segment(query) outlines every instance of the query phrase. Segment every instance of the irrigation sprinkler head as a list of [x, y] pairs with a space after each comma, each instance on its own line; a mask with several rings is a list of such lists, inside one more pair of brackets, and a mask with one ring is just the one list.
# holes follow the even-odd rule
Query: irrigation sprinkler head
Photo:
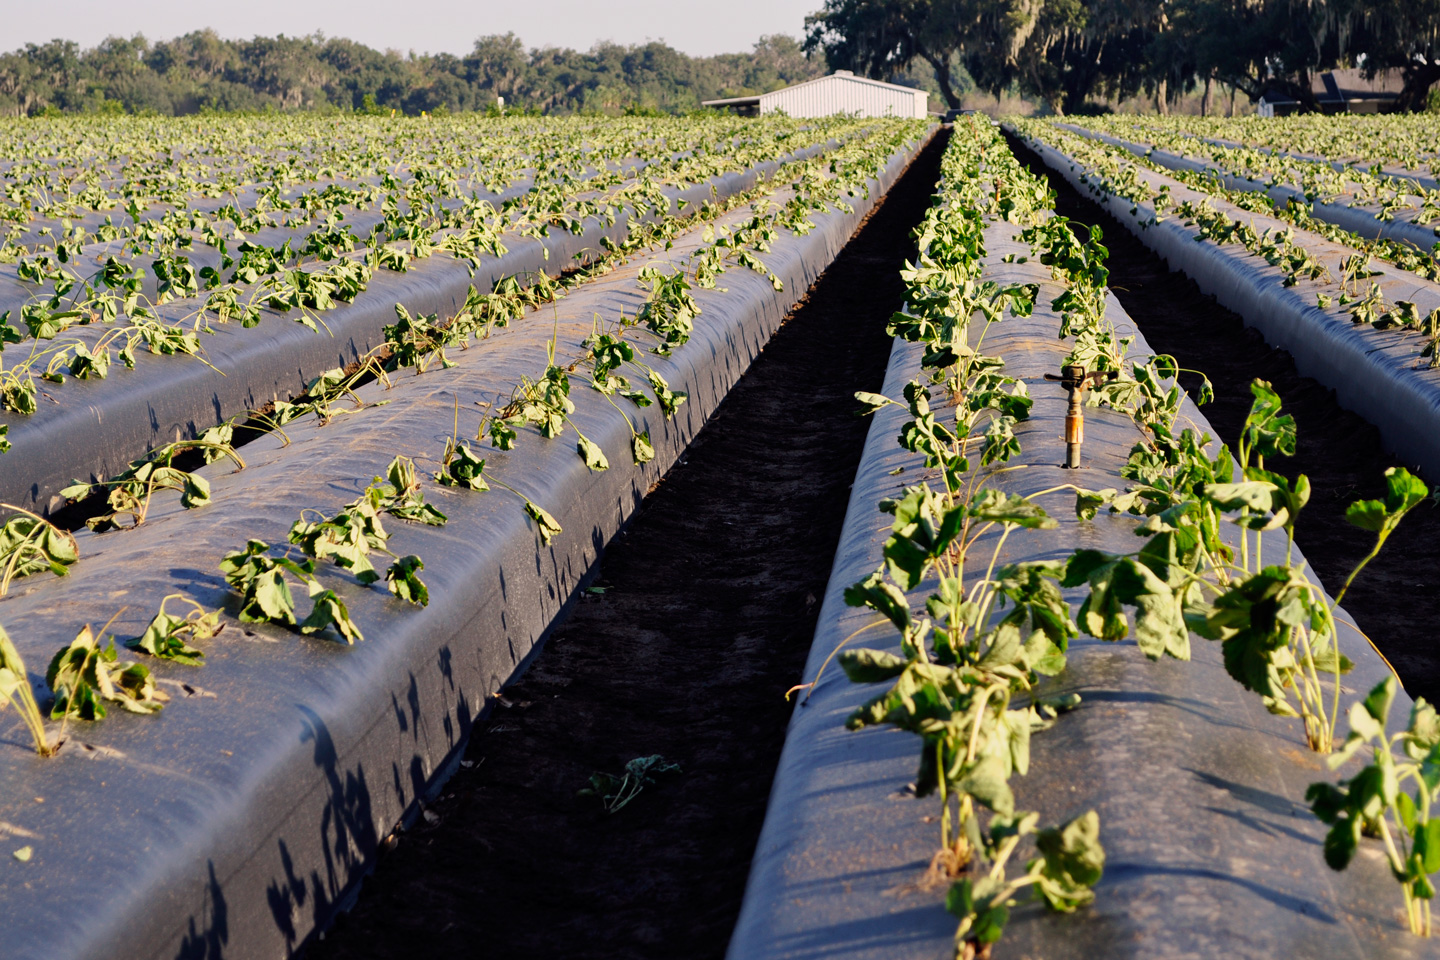
[[1069, 469], [1078, 469], [1080, 465], [1080, 449], [1084, 438], [1083, 397], [1087, 386], [1111, 381], [1118, 375], [1113, 371], [1095, 371], [1087, 373], [1081, 364], [1068, 364], [1061, 367], [1061, 375], [1045, 374], [1045, 379], [1059, 382], [1066, 389], [1069, 402], [1065, 422], [1066, 460], [1064, 466]]

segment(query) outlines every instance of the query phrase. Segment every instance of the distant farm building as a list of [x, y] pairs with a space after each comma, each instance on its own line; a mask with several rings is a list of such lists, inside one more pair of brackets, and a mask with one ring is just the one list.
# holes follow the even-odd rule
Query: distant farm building
[[[1395, 69], [1381, 71], [1368, 79], [1361, 68], [1347, 68], [1315, 74], [1311, 78], [1311, 91], [1321, 111], [1325, 113], [1377, 113], [1389, 111], [1403, 86], [1403, 73]], [[1299, 112], [1302, 104], [1289, 95], [1277, 90], [1266, 91], [1258, 103], [1258, 111], [1261, 116], [1283, 116]]]
[[762, 115], [782, 112], [791, 117], [809, 118], [843, 114], [855, 114], [866, 117], [925, 118], [928, 114], [928, 94], [922, 90], [857, 76], [849, 71], [840, 70], [830, 75], [759, 95], [702, 101], [704, 106], [731, 109], [743, 115]]

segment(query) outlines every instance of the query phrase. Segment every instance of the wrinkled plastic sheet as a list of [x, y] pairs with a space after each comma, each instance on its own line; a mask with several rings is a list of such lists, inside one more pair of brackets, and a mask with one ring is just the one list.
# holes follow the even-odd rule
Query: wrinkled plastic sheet
[[[16, 266], [0, 264], [0, 310], [17, 309], [22, 304], [53, 293], [53, 285], [39, 286], [20, 280]], [[310, 234], [321, 225], [315, 220], [298, 226], [274, 225], [246, 235], [245, 240], [278, 249], [287, 242], [302, 248]], [[348, 203], [329, 213], [339, 213], [350, 232], [363, 240], [386, 220], [378, 202], [362, 210]], [[475, 190], [472, 198], [486, 201], [497, 208], [528, 193], [534, 186], [533, 171], [499, 191]], [[225, 258], [217, 248], [200, 242], [181, 252], [197, 272], [207, 267], [223, 271]], [[252, 206], [259, 187], [248, 185], [233, 195], [198, 203], [184, 209], [209, 213], [223, 204], [237, 203]], [[124, 244], [120, 240], [92, 242], [81, 248], [80, 260], [99, 262], [116, 253]], [[155, 298], [158, 288], [151, 255], [143, 255], [128, 261], [146, 269], [140, 290], [146, 297]], [[109, 211], [72, 221], [72, 225], [94, 230], [108, 218], [122, 228], [135, 222], [125, 213], [116, 221]], [[649, 167], [652, 162], [632, 157], [612, 164], [611, 168], [628, 174]], [[463, 210], [468, 198], [440, 196], [432, 202], [451, 211]], [[33, 244], [43, 239], [41, 224], [34, 224], [18, 241]], [[594, 199], [602, 195], [595, 191], [578, 191], [574, 199]], [[165, 211], [156, 207], [142, 215], [142, 220], [163, 216]], [[411, 202], [402, 197], [396, 204], [401, 213], [410, 212]], [[581, 182], [595, 178], [598, 172], [592, 167], [581, 176]], [[362, 181], [326, 181], [343, 186], [355, 186]], [[455, 231], [449, 227], [434, 234], [436, 240]], [[381, 178], [368, 176], [363, 182], [377, 184]], [[360, 259], [358, 252], [346, 255], [347, 259]], [[53, 234], [59, 227], [48, 224]], [[403, 176], [407, 171], [402, 169], [395, 172]], [[311, 263], [312, 268], [325, 264]], [[193, 241], [202, 239], [195, 233]]]
[[[1260, 151], [1312, 162], [1324, 163], [1341, 172], [1351, 166], [1372, 167], [1375, 161], [1359, 158], [1348, 161], [1331, 159], [1301, 152], [1280, 150], [1261, 146], [1252, 147]], [[1431, 176], [1411, 168], [1392, 166], [1382, 167], [1381, 174], [1399, 179], [1409, 180], [1419, 186], [1432, 190], [1440, 189], [1440, 182]], [[1251, 146], [1242, 142], [1219, 138], [1202, 138], [1207, 142], [1224, 147], [1237, 148]], [[1436, 158], [1433, 154], [1428, 157], [1418, 156], [1413, 159], [1417, 164], [1426, 160], [1434, 161]]]
[[[1434, 946], [1405, 932], [1398, 908], [1402, 897], [1372, 841], [1345, 873], [1333, 873], [1322, 860], [1323, 827], [1302, 803], [1309, 782], [1335, 778], [1306, 747], [1300, 722], [1275, 717], [1225, 673], [1218, 644], [1192, 636], [1192, 662], [1146, 660], [1132, 642], [1071, 641], [1068, 670], [1045, 685], [1044, 693], [1078, 692], [1083, 704], [1032, 738], [1030, 771], [1012, 778], [1018, 809], [1038, 811], [1042, 827], [1097, 809], [1107, 861], [1094, 904], [1066, 917], [1027, 902], [1017, 907], [993, 956], [1000, 958], [1274, 960], [1278, 958], [1408, 958], [1434, 955]], [[884, 686], [851, 684], [833, 661], [792, 717], [729, 956], [730, 960], [949, 960], [957, 920], [943, 909], [946, 885], [921, 882], [938, 844], [938, 800], [910, 794], [919, 761], [918, 739], [889, 729], [845, 730], [845, 718]], [[1030, 254], [1005, 224], [988, 231], [988, 276], [1002, 282], [1040, 282], [1043, 289], [1032, 319], [1007, 318], [985, 334], [986, 353], [1004, 358], [1006, 374], [1023, 378], [1035, 402], [1030, 418], [1015, 429], [1023, 453], [988, 484], [1008, 493], [1030, 494], [1067, 483], [1089, 489], [1125, 486], [1117, 472], [1142, 434], [1129, 416], [1087, 406], [1082, 468], [1064, 470], [1065, 391], [1043, 375], [1057, 372], [1068, 346], [1055, 338], [1060, 318], [1047, 304], [1062, 290], [1037, 263], [1000, 265], [1004, 253]], [[877, 511], [878, 502], [926, 479], [936, 488], [941, 480], [894, 441], [908, 413], [894, 405], [874, 414], [803, 679], [813, 681], [836, 646], [878, 617], [845, 604], [842, 591], [878, 568], [892, 518]], [[1037, 498], [1061, 526], [1051, 531], [1013, 530], [1000, 553], [1000, 563], [1062, 559], [1081, 546], [1126, 554], [1138, 548], [1135, 517], [1101, 515], [1086, 523], [1074, 517], [1074, 492], [1062, 490]], [[1340, 612], [1343, 648], [1357, 663], [1345, 682], [1348, 699], [1384, 678], [1388, 668]], [[884, 388], [891, 398], [920, 373], [921, 346], [895, 341]], [[1112, 294], [1106, 310], [1121, 332], [1137, 336], [1130, 355], [1144, 356], [1148, 349]], [[860, 633], [852, 645], [899, 651], [895, 631], [885, 627]], [[972, 551], [970, 576], [981, 576], [996, 538], [992, 533]], [[1182, 423], [1206, 430], [1204, 416], [1187, 399]], [[1391, 716], [1406, 717], [1410, 701], [1401, 695]], [[1282, 556], [1283, 541], [1270, 539], [1266, 555]], [[1013, 876], [1030, 854], [1022, 847], [1012, 862]], [[1066, 598], [1076, 607], [1084, 591], [1070, 590]]]
[[[235, 602], [216, 564], [250, 537], [280, 544], [302, 508], [334, 514], [400, 453], [433, 472], [458, 410], [461, 434], [473, 436], [484, 409], [522, 376], [544, 372], [547, 340], [556, 336], [559, 358], [578, 354], [595, 317], [634, 316], [645, 295], [634, 281], [644, 257], [546, 309], [546, 322], [521, 325], [477, 348], [450, 353], [459, 366], [361, 388], [366, 401], [390, 401], [318, 426], [304, 422], [244, 447], [248, 468], [206, 467], [215, 502], [193, 512], [161, 493], [146, 523], [133, 531], [79, 536], [82, 558], [65, 580], [39, 577], [17, 582], [0, 604], [0, 620], [18, 645], [39, 690], [47, 658], [88, 622], [98, 627], [124, 606], [111, 631], [122, 637], [138, 634], [166, 595], [178, 591], [229, 614], [201, 669], [150, 662], [175, 702], [153, 718], [114, 713], [99, 724], [72, 723], [61, 756], [44, 760], [24, 751], [25, 732], [13, 710], [0, 715], [0, 832], [9, 846], [0, 867], [5, 959], [132, 957], [274, 957], [293, 949], [344, 905], [374, 861], [380, 840], [450, 773], [490, 696], [521, 669], [591, 574], [598, 555], [707, 420], [783, 319], [920, 147], [897, 151], [867, 197], [852, 198], [853, 211], [815, 215], [816, 229], [802, 238], [785, 233], [762, 258], [785, 283], [781, 293], [755, 272], [732, 266], [720, 279], [727, 292], [695, 290], [701, 308], [692, 339], [669, 358], [643, 358], [689, 398], [671, 420], [620, 401], [638, 430], [650, 429], [656, 459], [639, 468], [629, 462], [630, 428], [618, 410], [576, 376], [574, 422], [610, 457], [611, 469], [591, 474], [576, 453], [573, 432], [548, 442], [528, 428], [510, 453], [474, 445], [498, 476], [553, 514], [565, 532], [545, 547], [514, 495], [498, 488], [484, 494], [425, 484], [426, 499], [449, 515], [446, 527], [425, 527], [386, 518], [392, 552], [421, 556], [432, 601], [418, 609], [325, 564], [320, 579], [342, 597], [367, 639], [355, 646], [234, 620]], [[21, 843], [35, 848], [28, 865], [7, 857]]]
[[[1426, 341], [1418, 332], [1376, 329], [1355, 324], [1341, 306], [1320, 309], [1316, 297], [1324, 288], [1305, 280], [1286, 288], [1282, 272], [1238, 245], [1197, 242], [1197, 232], [1172, 215], [1153, 225], [1153, 208], [1098, 191], [1084, 166], [1044, 143], [1025, 141], [1044, 163], [1109, 212], [1171, 267], [1193, 279], [1200, 288], [1260, 332], [1269, 344], [1291, 353], [1299, 371], [1333, 389], [1341, 405], [1361, 415], [1378, 429], [1388, 449], [1427, 476], [1440, 478], [1440, 370], [1429, 369], [1420, 355]], [[1440, 306], [1440, 286], [1389, 265], [1372, 261], [1378, 283], [1389, 301], [1407, 300], [1416, 303], [1423, 315]], [[1298, 230], [1295, 238], [1338, 278], [1340, 261], [1353, 254], [1353, 249]], [[1253, 223], [1256, 230], [1286, 227], [1281, 221], [1244, 211], [1212, 198], [1216, 209]], [[1158, 174], [1140, 170], [1141, 176], [1153, 184], [1169, 183], [1176, 203], [1206, 196]]]
[[[1291, 201], [1311, 211], [1313, 216], [1368, 239], [1387, 239], [1408, 244], [1426, 253], [1436, 244], [1436, 228], [1404, 220], [1404, 210], [1392, 220], [1378, 220], [1379, 209], [1332, 202], [1311, 201], [1302, 190], [1281, 184], [1271, 185], [1229, 171], [1214, 163], [1172, 153], [1147, 144], [1134, 142], [1093, 131], [1079, 125], [1064, 123], [1059, 126], [1073, 133], [1108, 144], [1149, 159], [1166, 169], [1204, 173], [1218, 178], [1227, 189], [1263, 193], [1282, 204]], [[1421, 198], [1411, 197], [1417, 207]]]
[[[160, 356], [139, 350], [133, 372], [114, 362], [106, 380], [68, 380], [56, 389], [41, 381], [42, 395], [37, 413], [27, 416], [0, 411], [13, 449], [0, 456], [0, 501], [47, 513], [61, 505], [57, 492], [76, 480], [90, 481], [115, 475], [156, 446], [192, 437], [229, 418], [302, 393], [308, 383], [326, 371], [348, 365], [384, 342], [384, 326], [396, 323], [395, 304], [402, 304], [413, 314], [452, 317], [464, 303], [471, 287], [488, 293], [496, 282], [508, 276], [526, 277], [545, 270], [554, 273], [600, 252], [602, 239], [623, 240], [631, 226], [628, 213], [611, 226], [592, 220], [581, 235], [555, 230], [547, 239], [507, 238], [507, 254], [483, 260], [472, 276], [468, 264], [442, 253], [412, 262], [405, 274], [379, 269], [357, 301], [318, 314], [324, 326], [317, 332], [294, 321], [293, 317], [267, 310], [260, 325], [247, 330], [236, 324], [216, 325], [214, 335], [203, 335], [204, 360], [184, 355]], [[809, 156], [833, 146], [833, 142], [808, 147], [787, 157], [714, 178], [682, 190], [666, 188], [677, 206], [731, 196], [749, 189], [787, 160]], [[95, 338], [106, 332], [98, 326], [74, 328], [75, 336]]]

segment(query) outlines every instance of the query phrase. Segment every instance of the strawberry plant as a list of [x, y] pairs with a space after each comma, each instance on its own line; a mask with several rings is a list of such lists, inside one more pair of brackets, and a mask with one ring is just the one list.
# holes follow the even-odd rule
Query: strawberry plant
[[[204, 652], [190, 645], [190, 641], [202, 641], [215, 637], [223, 628], [219, 610], [210, 611], [182, 594], [168, 594], [161, 602], [160, 609], [142, 634], [124, 642], [130, 649], [144, 652], [160, 659], [193, 666], [203, 666]], [[180, 615], [167, 612], [166, 605], [176, 599], [189, 607], [187, 614]]]
[[388, 568], [385, 576], [390, 592], [398, 598], [420, 606], [427, 606], [429, 602], [428, 588], [418, 575], [419, 571], [424, 569], [424, 563], [418, 556], [409, 555], [397, 558]]
[[[482, 492], [490, 489], [485, 477], [486, 460], [475, 456], [464, 442], [451, 437], [447, 441], [446, 446], [441, 458], [441, 471], [435, 475], [436, 482], [445, 486], [458, 486]], [[514, 431], [510, 430], [508, 439], [495, 443], [502, 449], [508, 449], [505, 443], [513, 443]], [[504, 421], [494, 421], [503, 425]]]
[[[1239, 477], [1234, 477], [1227, 449], [1213, 459], [1203, 451], [1207, 441], [1187, 430], [1177, 444], [1162, 424], [1151, 423], [1157, 442], [1137, 444], [1124, 475], [1144, 481], [1125, 494], [1081, 492], [1076, 509], [1085, 517], [1102, 504], [1149, 518], [1136, 532], [1149, 542], [1131, 557], [1115, 557], [1091, 551], [1078, 551], [1067, 566], [1067, 586], [1088, 582], [1091, 591], [1079, 614], [1086, 632], [1103, 639], [1121, 639], [1129, 632], [1122, 606], [1135, 606], [1135, 638], [1149, 656], [1166, 652], [1188, 659], [1188, 632], [1221, 642], [1226, 670], [1247, 689], [1257, 692], [1272, 714], [1301, 718], [1311, 748], [1330, 753], [1340, 709], [1340, 676], [1351, 664], [1339, 649], [1334, 614], [1351, 583], [1377, 554], [1403, 517], [1429, 495], [1426, 486], [1402, 468], [1387, 470], [1385, 499], [1352, 503], [1346, 519], [1376, 534], [1375, 547], [1356, 566], [1332, 601], [1291, 560], [1296, 522], [1311, 493], [1307, 477], [1292, 480], [1266, 468], [1266, 459], [1294, 453], [1295, 422], [1281, 411], [1280, 397], [1264, 381], [1252, 384], [1254, 400], [1237, 445]], [[1281, 530], [1287, 539], [1284, 563], [1264, 563], [1264, 533]], [[1238, 555], [1219, 536], [1221, 520], [1238, 527]]]
[[[313, 574], [313, 560], [293, 561], [287, 557], [275, 558], [268, 556], [269, 544], [251, 539], [243, 550], [226, 555], [219, 566], [228, 581], [240, 594], [242, 605], [237, 615], [242, 622], [272, 622], [295, 627], [307, 635], [332, 627], [350, 645], [364, 638], [359, 629], [350, 618], [346, 606], [333, 591], [323, 588]], [[303, 621], [297, 620], [293, 594], [285, 575], [286, 571], [304, 583], [312, 602], [311, 612]]]
[[46, 672], [47, 683], [54, 694], [54, 702], [50, 711], [51, 720], [74, 718], [90, 721], [102, 719], [107, 713], [106, 703], [114, 703], [127, 712], [143, 714], [158, 713], [169, 697], [157, 688], [148, 669], [140, 663], [120, 663], [113, 638], [102, 647], [104, 630], [98, 638], [87, 624], [70, 645], [56, 653]]
[[46, 571], [62, 577], [79, 558], [78, 548], [74, 537], [35, 514], [9, 504], [0, 504], [0, 506], [20, 512], [0, 526], [0, 597], [6, 593], [12, 579]]
[[[154, 494], [159, 490], [169, 489], [181, 492], [181, 506], [191, 509], [207, 505], [211, 498], [210, 484], [203, 476], [174, 466], [176, 457], [189, 452], [198, 452], [206, 464], [224, 457], [232, 460], [238, 469], [245, 468], [245, 462], [230, 444], [234, 428], [228, 423], [206, 430], [198, 439], [165, 444], [141, 460], [133, 461], [125, 471], [99, 483], [76, 482], [60, 491], [60, 496], [72, 500], [83, 499], [99, 489], [108, 489], [107, 500], [108, 510], [86, 520], [86, 525], [96, 533], [144, 523]], [[128, 518], [128, 523], [121, 524], [122, 518]]]
[[313, 582], [313, 561], [308, 559], [299, 561], [268, 556], [269, 545], [262, 541], [251, 539], [243, 550], [230, 553], [221, 561], [220, 568], [228, 583], [241, 594], [241, 607], [237, 615], [242, 622], [276, 622], [289, 625], [296, 624], [294, 601], [289, 584], [284, 575], [287, 571], [306, 584]]

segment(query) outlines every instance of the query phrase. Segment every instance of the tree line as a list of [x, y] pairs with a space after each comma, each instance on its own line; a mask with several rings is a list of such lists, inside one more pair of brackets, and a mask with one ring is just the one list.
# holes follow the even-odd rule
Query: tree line
[[940, 92], [952, 107], [959, 107], [966, 78], [994, 95], [1011, 88], [1044, 102], [1057, 113], [1083, 112], [1092, 98], [1125, 99], [1143, 94], [1154, 97], [1161, 112], [1179, 96], [1203, 85], [1207, 102], [1215, 83], [1228, 85], [1257, 100], [1269, 90], [1283, 92], [1312, 109], [1317, 106], [1310, 79], [1319, 72], [1352, 65], [1367, 72], [1398, 69], [1405, 83], [1396, 106], [1410, 111], [1423, 109], [1440, 75], [1440, 0], [1031, 0], [825, 0], [823, 9], [807, 19], [805, 50], [824, 53], [831, 65], [882, 78], [920, 61], [933, 70]]
[[166, 41], [113, 37], [88, 50], [64, 39], [26, 46], [0, 56], [0, 117], [50, 113], [129, 113], [179, 115], [210, 111], [242, 112], [316, 110], [408, 113], [488, 110], [503, 96], [507, 108], [555, 113], [644, 111], [683, 112], [698, 108], [703, 99], [756, 94], [826, 73], [824, 55], [805, 52], [793, 37], [763, 36], [751, 52], [694, 58], [659, 42], [628, 46], [602, 42], [586, 52], [550, 47], [527, 50], [514, 33], [480, 37], [466, 56], [378, 51], [354, 41], [320, 35], [227, 40], [206, 29]]

